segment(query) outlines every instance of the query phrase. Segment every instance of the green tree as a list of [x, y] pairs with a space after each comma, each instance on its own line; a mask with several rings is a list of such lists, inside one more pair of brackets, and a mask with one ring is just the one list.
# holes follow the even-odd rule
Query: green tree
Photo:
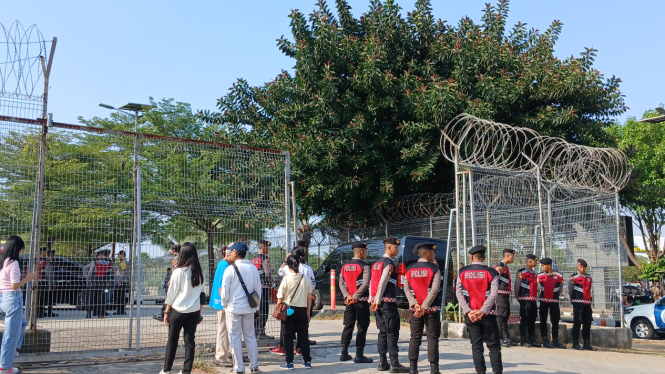
[[[665, 253], [664, 249], [660, 247], [660, 241], [663, 225], [665, 225], [665, 128], [662, 123], [639, 122], [636, 118], [632, 117], [627, 120], [623, 126], [613, 126], [609, 131], [616, 139], [618, 146], [627, 154], [634, 169], [630, 182], [621, 193], [621, 205], [634, 217], [641, 234], [650, 262], [657, 262]], [[643, 118], [650, 118], [660, 114], [654, 110], [650, 110], [644, 113]]]
[[401, 196], [419, 192], [444, 192], [452, 189], [451, 165], [444, 160], [439, 149], [440, 129], [457, 115], [464, 112], [488, 119], [533, 128], [543, 134], [562, 137], [571, 142], [587, 144], [604, 144], [609, 140], [605, 129], [613, 117], [626, 111], [619, 89], [619, 79], [606, 77], [593, 67], [596, 50], [587, 48], [580, 56], [560, 59], [552, 54], [563, 25], [555, 20], [545, 32], [527, 28], [522, 22], [507, 30], [508, 1], [501, 1], [495, 6], [487, 5], [479, 25], [466, 17], [453, 26], [433, 17], [429, 0], [418, 0], [413, 11], [404, 16], [395, 0], [372, 0], [367, 12], [358, 19], [353, 17], [346, 0], [336, 0], [337, 15], [331, 12], [326, 1], [320, 0], [317, 9], [308, 17], [297, 9], [290, 13], [292, 39], [278, 38], [278, 48], [295, 62], [294, 74], [284, 71], [266, 85], [254, 87], [241, 78], [218, 103], [219, 112], [200, 112], [204, 120], [217, 126], [215, 132], [230, 142], [288, 150], [291, 154], [292, 179], [296, 181], [298, 202], [304, 218], [315, 213], [331, 217], [344, 213], [363, 219], [376, 206]]

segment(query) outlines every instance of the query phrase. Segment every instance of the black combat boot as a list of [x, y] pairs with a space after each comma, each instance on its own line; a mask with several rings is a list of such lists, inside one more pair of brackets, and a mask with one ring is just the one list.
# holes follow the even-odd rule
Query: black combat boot
[[378, 367], [378, 371], [388, 371], [390, 368], [390, 364], [389, 364], [387, 359], [386, 354], [380, 354], [380, 362]]
[[543, 347], [548, 348], [553, 348], [553, 346], [549, 341], [547, 338], [548, 337], [542, 337], [543, 339]]
[[555, 348], [566, 349], [567, 347], [563, 344], [559, 343], [558, 339], [553, 339], [552, 344], [553, 347]]
[[591, 345], [589, 340], [584, 340], [583, 349], [586, 350], [595, 351], [598, 350]]
[[530, 343], [532, 347], [540, 347], [543, 345], [537, 342], [536, 341], [534, 337], [531, 337]]
[[529, 340], [526, 339], [526, 336], [521, 336], [520, 346], [527, 347], [532, 347], [532, 346]]
[[430, 369], [431, 367], [430, 374], [440, 374], [439, 368], [439, 364], [437, 363], [430, 363]]
[[356, 350], [356, 355], [354, 359], [354, 363], [364, 363], [364, 364], [373, 362], [373, 359], [372, 359], [368, 357], [364, 356], [364, 347], [357, 347]]
[[397, 355], [391, 355], [390, 358], [390, 373], [405, 373], [405, 374], [410, 372], [409, 368], [404, 366], [399, 363], [399, 360]]
[[578, 350], [582, 350], [582, 348], [579, 344], [579, 341], [577, 341], [573, 340], [573, 343], [572, 348]]
[[410, 367], [409, 374], [418, 374], [418, 366], [417, 368], [418, 362], [416, 361], [410, 361]]
[[516, 342], [509, 339], [511, 338], [508, 338], [509, 343], [510, 341], [510, 346], [516, 346], [519, 344]]
[[348, 347], [342, 347], [342, 349], [340, 357], [340, 361], [345, 362], [345, 361], [349, 361], [353, 359], [348, 353]]

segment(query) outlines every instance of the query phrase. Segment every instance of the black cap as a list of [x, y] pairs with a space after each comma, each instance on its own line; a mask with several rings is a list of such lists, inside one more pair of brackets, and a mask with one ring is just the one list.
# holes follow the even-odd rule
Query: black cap
[[436, 245], [429, 243], [420, 243], [415, 245], [413, 252], [415, 253], [421, 250], [434, 250], [436, 249]]
[[262, 245], [271, 246], [271, 242], [266, 240], [259, 240], [259, 245]]
[[578, 259], [577, 262], [581, 265], [585, 267], [587, 267], [588, 266], [586, 261], [582, 259]]
[[538, 257], [536, 255], [532, 254], [527, 254], [526, 257], [527, 259], [532, 260], [538, 260]]
[[540, 261], [541, 264], [544, 265], [550, 265], [552, 264], [552, 260], [553, 259], [545, 257], [547, 258], [542, 258]]
[[385, 244], [400, 245], [400, 240], [397, 238], [393, 237], [389, 237], [383, 240], [384, 245]]
[[478, 253], [485, 253], [487, 249], [486, 248], [486, 247], [482, 245], [478, 245], [473, 247], [469, 250], [469, 254], [472, 255]]
[[297, 246], [302, 247], [308, 247], [308, 245], [306, 241], [302, 240], [298, 240], [297, 242]]
[[124, 254], [122, 255], [126, 255], [126, 252], [123, 250], [119, 251], [117, 254], [117, 255]]
[[367, 244], [357, 241], [359, 242], [354, 242], [352, 245], [352, 249], [359, 248], [363, 249], [367, 249]]
[[509, 253], [514, 255], [517, 252], [513, 249], [507, 248], [503, 250], [503, 253]]

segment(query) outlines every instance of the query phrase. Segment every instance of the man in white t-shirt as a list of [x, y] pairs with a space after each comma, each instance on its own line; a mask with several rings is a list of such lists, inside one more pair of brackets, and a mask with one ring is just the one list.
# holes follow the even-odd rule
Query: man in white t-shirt
[[[221, 303], [225, 312], [227, 329], [229, 330], [229, 335], [235, 373], [245, 373], [242, 354], [242, 337], [244, 337], [245, 343], [250, 361], [250, 367], [251, 373], [258, 373], [258, 348], [254, 328], [254, 315], [259, 310], [259, 306], [252, 308], [249, 304], [248, 293], [256, 292], [261, 298], [261, 280], [257, 269], [250, 261], [245, 259], [248, 249], [245, 243], [237, 242], [230, 245], [227, 250], [234, 261], [228, 270], [224, 272], [221, 290]], [[245, 287], [241, 286], [244, 281]]]

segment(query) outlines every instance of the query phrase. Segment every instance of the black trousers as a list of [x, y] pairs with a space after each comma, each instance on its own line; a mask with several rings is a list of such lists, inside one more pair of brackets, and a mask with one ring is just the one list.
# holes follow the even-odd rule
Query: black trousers
[[258, 334], [265, 334], [265, 327], [268, 317], [269, 311], [270, 299], [269, 288], [262, 288], [262, 292], [261, 299], [259, 307], [259, 314], [258, 319], [256, 319], [254, 324], [255, 326], [255, 332], [258, 336]]
[[286, 363], [293, 363], [294, 357], [294, 348], [293, 343], [297, 333], [298, 345], [302, 352], [302, 355], [304, 362], [311, 362], [308, 330], [309, 326], [309, 322], [307, 316], [307, 307], [290, 307], [295, 311], [292, 315], [287, 317], [286, 321], [284, 323], [285, 336], [284, 341], [284, 348], [286, 356]]
[[508, 329], [508, 321], [510, 317], [510, 294], [498, 294], [496, 301], [496, 318], [501, 338], [506, 339], [510, 339]]
[[187, 313], [180, 313], [171, 308], [169, 318], [169, 328], [164, 365], [164, 372], [171, 372], [177, 349], [181, 329], [184, 330], [183, 337], [185, 348], [185, 357], [182, 372], [184, 374], [190, 374], [192, 369], [195, 353], [195, 335], [198, 323], [200, 312], [198, 311]]
[[47, 307], [49, 294], [48, 287], [45, 281], [40, 280], [38, 284], [38, 293], [37, 297], [38, 301], [38, 305], [37, 309], [38, 313], [38, 317], [43, 317], [45, 314], [45, 307]]
[[366, 336], [370, 321], [370, 306], [368, 302], [357, 302], [351, 305], [347, 305], [344, 313], [343, 324], [344, 325], [341, 340], [342, 349], [347, 349], [351, 342], [354, 328], [354, 324], [357, 325], [356, 343], [356, 347], [364, 348], [366, 343]]
[[128, 285], [124, 283], [120, 285], [117, 285], [114, 291], [114, 301], [116, 308], [117, 314], [124, 314], [127, 303], [127, 296], [129, 292], [129, 288]]
[[398, 356], [399, 352], [397, 344], [399, 338], [400, 320], [397, 305], [396, 303], [382, 302], [375, 313], [377, 329], [379, 329], [378, 340], [378, 346], [377, 346], [379, 354], [384, 355], [388, 352], [390, 356]]
[[552, 338], [554, 341], [558, 341], [558, 333], [560, 317], [560, 310], [559, 303], [550, 303], [541, 301], [540, 306], [539, 314], [540, 318], [540, 329], [541, 335], [545, 341], [548, 335], [547, 332], [547, 326], [548, 310], [549, 312], [552, 328]]
[[105, 295], [106, 284], [105, 281], [93, 280], [88, 288], [87, 296], [87, 307], [88, 315], [91, 311], [93, 315], [103, 316], [105, 313], [106, 302]]
[[472, 347], [472, 354], [474, 364], [477, 374], [486, 374], [486, 366], [484, 356], [484, 352], [483, 341], [487, 345], [492, 369], [495, 374], [503, 371], [500, 345], [498, 327], [495, 316], [488, 315], [483, 317], [479, 322], [472, 323], [469, 318], [465, 315], [465, 321], [469, 334]]
[[53, 308], [55, 301], [56, 292], [58, 292], [54, 289], [50, 290], [49, 291], [47, 287], [47, 300], [46, 304], [47, 308], [47, 313], [46, 311], [47, 316], [52, 316], [53, 314]]
[[593, 319], [592, 314], [592, 310], [591, 305], [587, 304], [577, 303], [573, 303], [573, 313], [574, 321], [572, 331], [572, 336], [573, 344], [579, 343], [579, 337], [580, 327], [582, 327], [582, 335], [584, 340], [590, 340], [590, 335], [591, 323]]
[[409, 345], [409, 351], [408, 356], [410, 361], [418, 361], [419, 357], [419, 352], [422, 339], [422, 335], [426, 324], [427, 345], [428, 360], [430, 363], [437, 364], [439, 363], [439, 339], [441, 331], [441, 319], [440, 312], [435, 312], [423, 315], [422, 317], [416, 318], [413, 311], [410, 314], [410, 327], [411, 335]]
[[537, 317], [538, 309], [536, 301], [532, 301], [520, 300], [520, 323], [519, 328], [522, 341], [524, 341], [527, 337], [527, 330], [530, 338], [535, 339], [535, 324]]

